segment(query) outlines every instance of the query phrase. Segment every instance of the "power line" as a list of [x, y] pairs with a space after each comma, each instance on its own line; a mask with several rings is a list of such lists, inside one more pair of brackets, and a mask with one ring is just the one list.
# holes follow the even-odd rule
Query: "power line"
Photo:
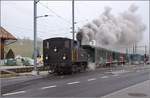
[[54, 14], [59, 18], [63, 20], [70, 25], [71, 23], [67, 20], [61, 16], [59, 15], [54, 11], [47, 6], [46, 6], [40, 2], [38, 3], [47, 9]]

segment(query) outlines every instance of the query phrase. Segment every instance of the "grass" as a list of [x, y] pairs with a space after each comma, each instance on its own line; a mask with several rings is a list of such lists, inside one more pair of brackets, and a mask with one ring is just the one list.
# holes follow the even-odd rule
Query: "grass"
[[[15, 56], [20, 55], [24, 57], [31, 57], [32, 59], [33, 51], [33, 40], [27, 39], [28, 38], [24, 39], [18, 39], [17, 42], [16, 42], [5, 47], [5, 54], [10, 50], [8, 49], [12, 49], [15, 54]], [[38, 49], [39, 48], [41, 54], [42, 52], [42, 41], [38, 41], [37, 44]]]

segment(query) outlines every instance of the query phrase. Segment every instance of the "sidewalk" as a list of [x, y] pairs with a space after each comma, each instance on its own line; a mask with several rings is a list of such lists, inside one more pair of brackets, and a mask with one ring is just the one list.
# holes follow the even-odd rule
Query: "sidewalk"
[[134, 85], [129, 87], [115, 92], [102, 97], [100, 98], [150, 98], [150, 80], [147, 80], [147, 81]]

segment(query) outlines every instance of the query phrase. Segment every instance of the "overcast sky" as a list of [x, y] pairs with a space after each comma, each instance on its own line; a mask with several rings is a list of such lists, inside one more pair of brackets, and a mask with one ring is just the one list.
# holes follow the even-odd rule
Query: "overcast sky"
[[[136, 4], [139, 8], [137, 12], [136, 12], [141, 18], [143, 22], [146, 26], [146, 29], [143, 35], [143, 39], [141, 40], [140, 44], [147, 44], [148, 46], [149, 30], [149, 1], [75, 1], [75, 21], [77, 22], [76, 27], [76, 31], [88, 22], [89, 22], [96, 18], [102, 13], [103, 13], [105, 5], [106, 6], [108, 6], [112, 8], [112, 12], [110, 12], [116, 16], [120, 13], [121, 13], [128, 9], [128, 7], [132, 4]], [[71, 29], [70, 30], [71, 25], [72, 13], [71, 6], [72, 2], [70, 1], [40, 1], [38, 4], [38, 16], [47, 14], [51, 16], [44, 18], [38, 18], [37, 25], [38, 23], [38, 37], [44, 39], [58, 36], [71, 38], [72, 34], [70, 33]], [[31, 1], [2, 1], [1, 4], [1, 25], [14, 35], [14, 36], [22, 38], [24, 37], [28, 37], [33, 40], [33, 2]]]

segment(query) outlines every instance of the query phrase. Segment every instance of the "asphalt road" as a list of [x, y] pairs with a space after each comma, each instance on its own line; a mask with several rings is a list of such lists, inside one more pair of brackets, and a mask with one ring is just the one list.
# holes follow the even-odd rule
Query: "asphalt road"
[[138, 68], [134, 68], [130, 69], [131, 68], [123, 70], [124, 69], [110, 69], [104, 70], [98, 69], [94, 71], [90, 71], [73, 75], [59, 76], [52, 75], [40, 76], [32, 77], [34, 76], [23, 77], [8, 79], [2, 79], [1, 83], [2, 89], [1, 87], [2, 96], [5, 97], [100, 97], [119, 90], [130, 86], [147, 80], [150, 79], [150, 70], [145, 68], [146, 69]]

